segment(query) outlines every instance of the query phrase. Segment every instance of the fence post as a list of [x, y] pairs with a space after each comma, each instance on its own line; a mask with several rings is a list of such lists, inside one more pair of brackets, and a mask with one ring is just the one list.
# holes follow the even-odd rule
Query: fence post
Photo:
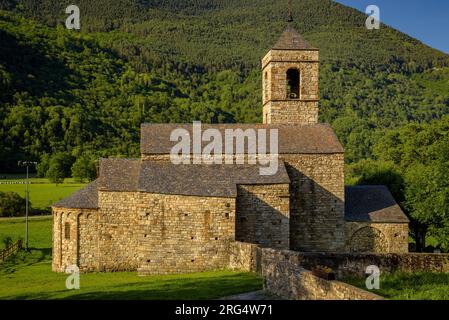
[[18, 249], [19, 250], [23, 249], [22, 248], [22, 240], [19, 239], [17, 243]]

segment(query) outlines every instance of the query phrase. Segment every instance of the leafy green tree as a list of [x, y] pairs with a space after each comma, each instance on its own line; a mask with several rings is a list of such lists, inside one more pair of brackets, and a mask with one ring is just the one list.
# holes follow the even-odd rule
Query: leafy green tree
[[46, 174], [46, 178], [48, 178], [51, 182], [56, 184], [57, 185], [63, 182], [66, 176], [65, 175], [63, 167], [61, 163], [55, 161], [51, 161], [49, 167], [49, 168]]
[[97, 175], [96, 161], [94, 155], [86, 153], [77, 158], [71, 169], [72, 176], [76, 181], [83, 182], [86, 180], [88, 181], [92, 181], [96, 179]]
[[57, 153], [50, 158], [48, 170], [46, 176], [50, 181], [56, 184], [62, 183], [66, 177], [70, 177], [71, 170], [70, 170], [73, 163], [73, 158], [70, 154], [66, 153]]
[[383, 185], [387, 186], [395, 199], [400, 205], [405, 199], [404, 195], [405, 183], [404, 178], [392, 162], [386, 162], [371, 160], [362, 160], [355, 164], [348, 165], [346, 169], [346, 181], [348, 184], [359, 185]]
[[433, 236], [442, 248], [449, 250], [448, 242], [449, 208], [449, 136], [449, 117], [445, 116], [440, 120], [436, 120], [429, 123], [413, 123], [387, 133], [376, 145], [374, 149], [375, 153], [378, 158], [393, 164], [395, 169], [404, 179], [404, 196], [401, 204], [411, 219], [411, 234], [415, 241], [419, 251], [424, 250], [426, 246], [426, 236]]
[[414, 221], [414, 227], [415, 239], [418, 239], [417, 245], [421, 248], [425, 248], [425, 243], [426, 235], [434, 237], [443, 249], [449, 250], [449, 162], [444, 163], [434, 163], [431, 165], [415, 164], [407, 170], [406, 179], [407, 188], [405, 190], [405, 205], [410, 213]]
[[0, 192], [0, 217], [8, 217], [21, 216], [25, 214], [26, 206], [26, 200], [18, 194], [14, 192]]
[[46, 153], [41, 156], [40, 160], [37, 165], [36, 168], [37, 173], [37, 177], [42, 178], [46, 177], [47, 172], [49, 168], [50, 159], [50, 155]]

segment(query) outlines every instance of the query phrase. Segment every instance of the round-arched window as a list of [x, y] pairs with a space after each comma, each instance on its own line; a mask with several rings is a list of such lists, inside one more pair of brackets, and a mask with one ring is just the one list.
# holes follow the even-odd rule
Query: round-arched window
[[298, 70], [296, 69], [289, 69], [287, 72], [287, 99], [299, 99], [300, 97], [300, 74]]

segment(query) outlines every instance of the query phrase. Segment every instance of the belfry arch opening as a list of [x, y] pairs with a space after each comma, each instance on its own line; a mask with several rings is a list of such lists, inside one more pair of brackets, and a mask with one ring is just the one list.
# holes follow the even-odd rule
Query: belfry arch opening
[[287, 72], [287, 99], [300, 99], [300, 72], [296, 69], [289, 69]]

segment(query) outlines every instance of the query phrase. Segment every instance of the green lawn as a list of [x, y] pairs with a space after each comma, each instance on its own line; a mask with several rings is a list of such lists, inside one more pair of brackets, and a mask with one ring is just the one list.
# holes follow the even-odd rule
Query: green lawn
[[[449, 274], [420, 272], [412, 274], [402, 273], [389, 274], [381, 276], [380, 285], [380, 290], [374, 290], [373, 292], [389, 299], [396, 300], [449, 300]], [[343, 281], [366, 290], [365, 279], [356, 279], [346, 279]]]
[[[213, 299], [245, 292], [258, 290], [262, 289], [262, 279], [254, 273], [234, 272], [226, 270], [180, 275], [139, 277], [136, 272], [99, 273], [81, 274], [80, 281], [80, 290], [66, 290], [65, 285], [66, 275], [51, 272], [51, 217], [31, 217], [30, 222], [30, 253], [22, 252], [0, 265], [0, 299]], [[0, 239], [6, 235], [11, 236], [14, 240], [20, 237], [24, 238], [24, 218], [9, 218], [0, 220]]]
[[[52, 220], [51, 216], [39, 216], [35, 217], [30, 217], [29, 229], [30, 239], [30, 247], [42, 249], [51, 248], [52, 236]], [[20, 217], [18, 218], [0, 218], [0, 248], [3, 248], [3, 237], [11, 237], [14, 242], [21, 238], [25, 240], [25, 217]]]
[[[78, 190], [86, 184], [73, 183], [69, 183], [59, 184], [57, 187], [55, 184], [49, 183], [45, 180], [39, 179], [42, 180], [39, 184], [30, 184], [29, 187], [31, 207], [38, 209], [44, 209], [48, 208], [52, 204], [60, 200]], [[0, 191], [6, 192], [10, 191], [15, 192], [24, 197], [25, 197], [26, 184], [0, 184]]]

